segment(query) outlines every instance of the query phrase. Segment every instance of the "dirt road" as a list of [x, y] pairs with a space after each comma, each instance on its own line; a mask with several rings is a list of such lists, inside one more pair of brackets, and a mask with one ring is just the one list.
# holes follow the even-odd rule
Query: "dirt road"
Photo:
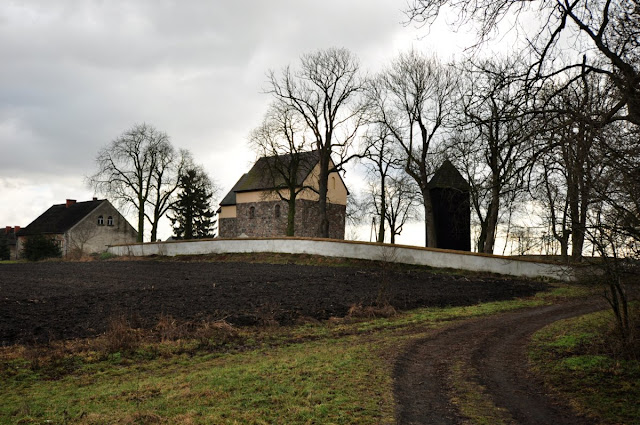
[[580, 299], [558, 305], [542, 307], [470, 321], [443, 329], [426, 338], [413, 343], [398, 360], [395, 371], [395, 395], [398, 406], [397, 413], [398, 424], [455, 424], [466, 423], [468, 417], [464, 415], [459, 407], [463, 404], [470, 386], [476, 396], [474, 403], [479, 406], [480, 415], [489, 415], [489, 423], [528, 424], [587, 424], [592, 423], [586, 418], [578, 416], [559, 400], [546, 392], [542, 384], [530, 374], [527, 363], [526, 348], [530, 336], [539, 329], [555, 321], [595, 311], [606, 307], [602, 301], [597, 299]]

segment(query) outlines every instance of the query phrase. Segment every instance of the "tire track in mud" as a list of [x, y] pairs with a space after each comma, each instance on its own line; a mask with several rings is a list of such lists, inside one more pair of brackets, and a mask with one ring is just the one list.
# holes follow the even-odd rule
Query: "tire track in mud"
[[430, 336], [411, 343], [396, 361], [394, 391], [397, 406], [396, 417], [399, 425], [429, 424], [445, 425], [466, 423], [467, 419], [453, 400], [459, 401], [460, 396], [452, 384], [453, 368], [461, 364], [465, 366], [465, 378], [480, 392], [480, 396], [493, 406], [496, 423], [573, 425], [593, 423], [588, 419], [577, 415], [567, 406], [547, 392], [542, 383], [529, 373], [526, 349], [530, 336], [539, 329], [558, 320], [580, 315], [606, 308], [602, 300], [595, 298], [570, 301], [550, 306], [545, 306], [466, 321], [435, 331]]

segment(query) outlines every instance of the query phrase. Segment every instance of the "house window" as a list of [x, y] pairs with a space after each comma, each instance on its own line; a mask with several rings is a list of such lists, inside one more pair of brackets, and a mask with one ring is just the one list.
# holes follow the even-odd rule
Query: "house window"
[[114, 225], [113, 221], [113, 217], [111, 216], [110, 215], [107, 219], [107, 224], [108, 226], [112, 226]]
[[275, 205], [275, 217], [278, 218], [281, 216], [281, 206], [279, 205]]
[[255, 207], [251, 206], [253, 207], [250, 207], [249, 212], [249, 218], [251, 219], [255, 218]]
[[97, 224], [100, 226], [104, 225], [104, 219], [102, 215], [101, 215], [98, 217]]

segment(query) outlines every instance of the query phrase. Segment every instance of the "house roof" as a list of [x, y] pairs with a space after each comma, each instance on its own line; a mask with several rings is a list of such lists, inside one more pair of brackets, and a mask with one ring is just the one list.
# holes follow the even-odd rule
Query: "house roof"
[[19, 230], [16, 236], [25, 236], [39, 234], [59, 234], [64, 233], [70, 229], [106, 200], [94, 200], [83, 202], [76, 202], [68, 206], [65, 204], [60, 204], [54, 205], [37, 218], [26, 227]]
[[[241, 192], [261, 190], [272, 189], [279, 186], [285, 182], [281, 175], [274, 175], [269, 171], [276, 168], [281, 163], [283, 167], [287, 167], [292, 158], [291, 154], [265, 157], [260, 158], [248, 172], [238, 181], [237, 185], [236, 192]], [[299, 154], [299, 166], [297, 171], [296, 180], [300, 185], [303, 182], [319, 161], [319, 151], [308, 151]]]
[[[277, 163], [287, 164], [291, 160], [292, 154], [264, 157], [258, 159], [251, 169], [240, 178], [219, 204], [222, 206], [236, 205], [236, 193], [254, 191], [274, 189], [284, 183], [284, 179], [280, 175], [273, 176], [270, 170], [274, 169]], [[319, 161], [319, 151], [300, 152], [300, 164], [297, 171], [296, 181], [301, 185]]]
[[469, 183], [464, 178], [453, 164], [449, 160], [445, 160], [429, 182], [428, 185], [429, 189], [440, 188], [449, 188], [464, 191], [469, 191], [470, 187]]
[[221, 206], [235, 205], [236, 203], [236, 190], [239, 186], [243, 179], [246, 175], [246, 173], [245, 173], [225, 196], [220, 203]]

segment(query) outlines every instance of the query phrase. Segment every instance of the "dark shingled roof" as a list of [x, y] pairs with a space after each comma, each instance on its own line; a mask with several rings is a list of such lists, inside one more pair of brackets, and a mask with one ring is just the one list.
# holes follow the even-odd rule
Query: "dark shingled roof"
[[76, 224], [106, 200], [92, 200], [94, 201], [77, 202], [67, 207], [66, 204], [58, 204], [51, 207], [26, 227], [22, 229], [18, 232], [17, 236], [25, 236], [39, 234], [61, 234], [72, 228]]
[[429, 189], [440, 188], [450, 188], [465, 191], [470, 191], [470, 186], [468, 183], [456, 168], [449, 160], [445, 160], [441, 167], [436, 172], [428, 184]]
[[243, 179], [246, 175], [246, 173], [245, 173], [225, 196], [220, 203], [221, 206], [235, 205], [236, 203], [236, 191]]
[[[284, 183], [281, 176], [273, 176], [269, 170], [274, 168], [275, 161], [280, 161], [284, 164], [291, 160], [291, 154], [277, 156], [265, 157], [260, 158], [247, 173], [242, 176], [220, 203], [221, 206], [236, 205], [236, 193], [241, 192], [255, 191], [272, 189]], [[296, 180], [301, 185], [319, 161], [319, 151], [300, 152], [300, 163]]]

